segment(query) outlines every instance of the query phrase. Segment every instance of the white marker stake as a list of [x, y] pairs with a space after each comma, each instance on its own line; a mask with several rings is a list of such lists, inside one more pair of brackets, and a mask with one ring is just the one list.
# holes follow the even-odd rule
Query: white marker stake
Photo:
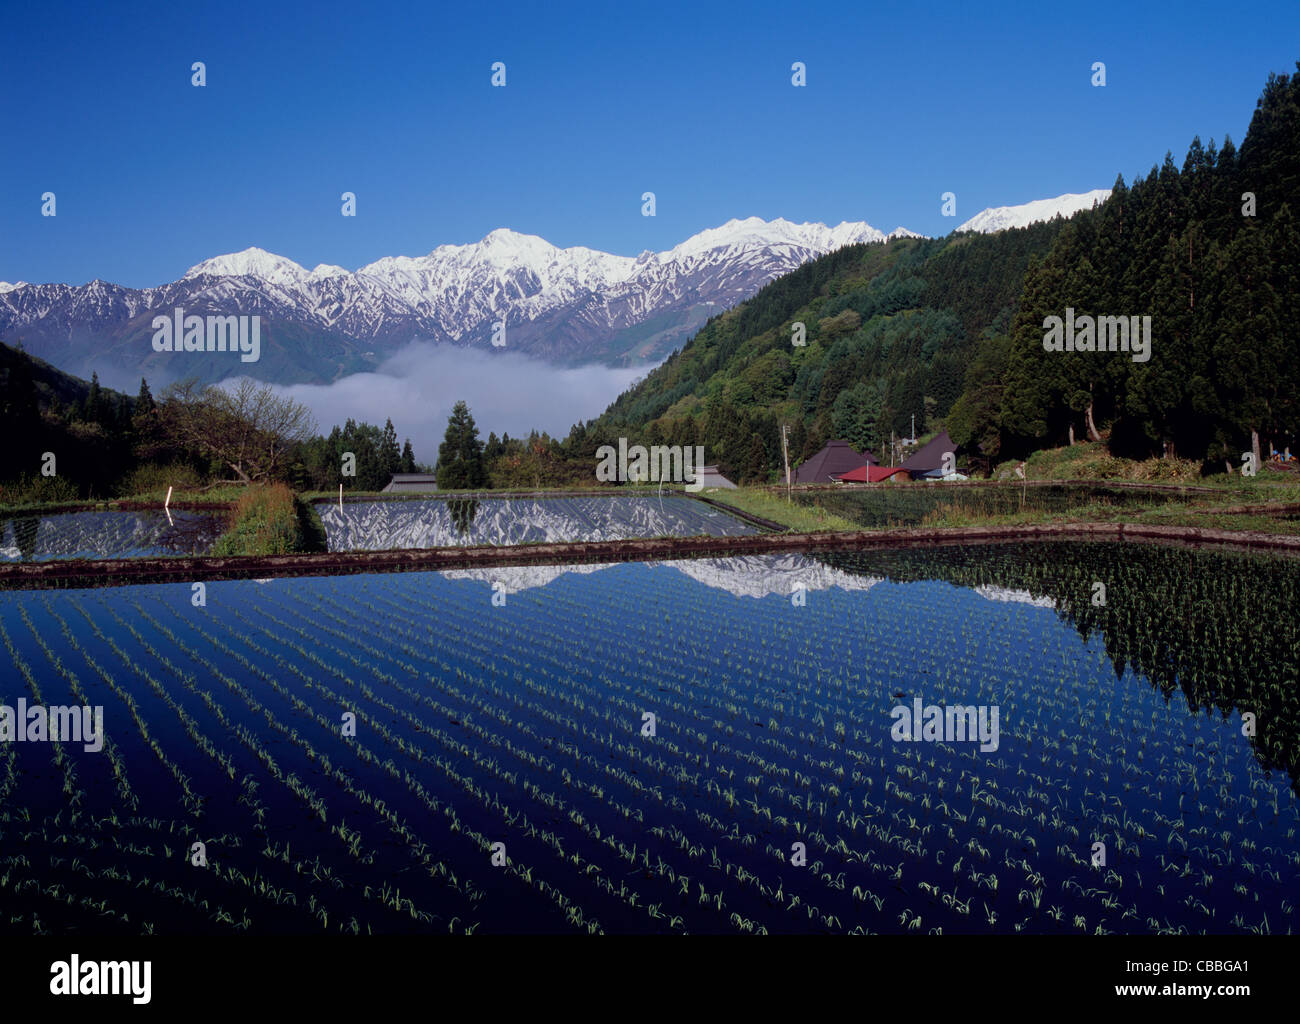
[[169, 486], [166, 498], [165, 497], [164, 508], [169, 520], [169, 525], [174, 525], [174, 521], [172, 517], [168, 506], [169, 506], [170, 499], [172, 492], [172, 486]]
[[168, 507], [172, 493], [173, 488], [169, 485], [168, 491], [165, 499], [164, 506], [165, 510]]
[[339, 489], [339, 508], [341, 515], [343, 512], [343, 486], [340, 482]]

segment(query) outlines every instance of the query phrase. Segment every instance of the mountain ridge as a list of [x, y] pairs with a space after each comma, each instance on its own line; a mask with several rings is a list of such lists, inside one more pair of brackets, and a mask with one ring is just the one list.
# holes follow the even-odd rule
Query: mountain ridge
[[[561, 366], [589, 363], [622, 366], [657, 362], [685, 343], [710, 317], [754, 295], [761, 287], [814, 259], [850, 245], [926, 237], [899, 226], [888, 234], [861, 220], [833, 225], [749, 216], [698, 232], [670, 249], [627, 257], [582, 246], [559, 247], [538, 236], [499, 227], [477, 242], [439, 245], [423, 256], [386, 256], [353, 270], [322, 262], [310, 270], [289, 258], [256, 246], [200, 260], [173, 282], [136, 290], [97, 278], [83, 285], [0, 282], [0, 338], [15, 340], [70, 373], [85, 376], [96, 370], [107, 380], [126, 384], [144, 374], [160, 384], [186, 374], [208, 382], [245, 372], [277, 384], [327, 383], [349, 374], [371, 371], [410, 341], [425, 341], [464, 346], [493, 346], [495, 325], [505, 322], [505, 347]], [[193, 314], [248, 314], [262, 317], [263, 359], [239, 364], [207, 354], [182, 361], [152, 350], [152, 319], [180, 307]]]
[[439, 246], [423, 257], [387, 256], [353, 271], [323, 262], [311, 270], [257, 246], [199, 261], [174, 282], [137, 290], [97, 279], [84, 285], [0, 283], [0, 338], [21, 338], [30, 349], [73, 373], [119, 369], [122, 375], [166, 379], [177, 363], [157, 358], [150, 345], [152, 317], [180, 306], [191, 312], [262, 315], [265, 361], [236, 368], [210, 360], [184, 369], [215, 380], [241, 370], [278, 383], [327, 382], [349, 373], [374, 369], [383, 358], [414, 339], [463, 345], [491, 345], [493, 324], [505, 320], [507, 347], [560, 364], [595, 362], [618, 365], [657, 360], [675, 349], [717, 309], [729, 307], [798, 265], [845, 245], [886, 241], [890, 236], [864, 222], [843, 222], [835, 226], [751, 217], [700, 232], [666, 252], [621, 256], [579, 246], [560, 248], [539, 237], [500, 227], [476, 243]]

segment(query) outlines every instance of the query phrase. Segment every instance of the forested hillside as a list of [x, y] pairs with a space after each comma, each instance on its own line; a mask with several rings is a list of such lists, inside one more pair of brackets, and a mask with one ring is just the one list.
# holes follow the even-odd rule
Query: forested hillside
[[918, 433], [941, 422], [962, 392], [966, 369], [981, 334], [1009, 325], [1031, 256], [1046, 254], [1061, 225], [1059, 221], [993, 235], [964, 235], [935, 240], [905, 239], [841, 249], [773, 282], [750, 300], [710, 321], [686, 347], [615, 402], [585, 433], [602, 440], [621, 434], [645, 443], [704, 444], [706, 459], [740, 480], [770, 479], [780, 464], [779, 422], [791, 424], [791, 461], [811, 455], [832, 437], [846, 438], [861, 448], [879, 449], [892, 432], [906, 434], [915, 415]]
[[[989, 342], [981, 352], [951, 428], [954, 439], [1011, 455], [1066, 441], [1070, 434], [1110, 429], [1109, 444], [1116, 454], [1142, 456], [1171, 451], [1189, 458], [1235, 463], [1260, 435], [1280, 448], [1294, 445], [1300, 422], [1300, 371], [1294, 315], [1300, 291], [1300, 248], [1295, 203], [1300, 202], [1300, 75], [1269, 77], [1240, 151], [1226, 138], [1221, 149], [1194, 138], [1180, 170], [1169, 157], [1127, 188], [1121, 179], [1102, 208], [1074, 217], [1056, 239], [1048, 255], [1027, 274], [1021, 308], [1008, 341]], [[1152, 317], [1150, 359], [1140, 363], [1119, 352], [1044, 352], [1045, 318], [1064, 315], [1068, 307], [1077, 314]]]
[[[40, 485], [50, 498], [77, 497], [83, 490], [104, 489], [132, 466], [137, 399], [100, 386], [97, 378], [87, 382], [67, 374], [16, 347], [0, 344], [0, 425], [6, 446], [0, 466], [0, 486], [21, 480]], [[46, 452], [55, 455], [52, 463], [45, 458]]]
[[[1167, 451], [1221, 468], [1257, 440], [1293, 447], [1300, 422], [1300, 371], [1291, 316], [1300, 294], [1294, 202], [1300, 201], [1300, 76], [1270, 75], [1240, 151], [1194, 139], [1180, 171], [1171, 157], [1128, 187], [1120, 176], [1108, 202], [1071, 218], [991, 235], [953, 235], [937, 240], [902, 239], [839, 250], [772, 283], [749, 301], [713, 319], [679, 352], [615, 402], [596, 422], [576, 428], [566, 444], [571, 456], [621, 435], [636, 443], [704, 444], [707, 459], [745, 482], [774, 479], [780, 463], [779, 423], [791, 425], [791, 461], [806, 457], [834, 436], [880, 454], [891, 433], [907, 434], [914, 415], [918, 434], [945, 425], [966, 455], [984, 466], [1078, 437], [1107, 438], [1114, 453], [1142, 457]], [[1151, 356], [1140, 362], [1127, 352], [1044, 351], [1047, 317], [1065, 317], [1068, 308], [1081, 317], [1151, 317]]]

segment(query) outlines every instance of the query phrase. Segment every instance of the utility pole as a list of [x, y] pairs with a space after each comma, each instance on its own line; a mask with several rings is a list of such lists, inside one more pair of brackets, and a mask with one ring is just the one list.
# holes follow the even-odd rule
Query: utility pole
[[791, 482], [789, 461], [788, 454], [788, 425], [782, 423], [781, 428], [781, 439], [787, 487], [787, 499], [790, 500], [790, 494]]

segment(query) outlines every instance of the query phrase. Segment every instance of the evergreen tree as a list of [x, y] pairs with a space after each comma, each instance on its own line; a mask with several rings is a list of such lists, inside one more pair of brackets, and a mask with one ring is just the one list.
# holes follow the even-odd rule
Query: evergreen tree
[[406, 474], [412, 474], [416, 472], [416, 464], [412, 446], [409, 438], [406, 439], [402, 450], [401, 459], [401, 466], [399, 472]]
[[153, 413], [156, 409], [156, 404], [146, 379], [142, 377], [140, 389], [136, 401], [134, 413], [141, 416]]
[[437, 482], [439, 489], [445, 490], [479, 488], [485, 486], [487, 479], [483, 456], [483, 443], [479, 439], [476, 425], [464, 400], [456, 402], [450, 415], [444, 440], [439, 448]]
[[401, 451], [399, 446], [396, 432], [390, 417], [386, 421], [379, 447], [378, 455], [383, 474], [387, 479], [391, 480], [392, 475], [400, 471], [401, 463]]
[[94, 423], [100, 423], [104, 415], [104, 410], [102, 390], [96, 372], [92, 372], [92, 382], [84, 406], [84, 418], [88, 421]]

